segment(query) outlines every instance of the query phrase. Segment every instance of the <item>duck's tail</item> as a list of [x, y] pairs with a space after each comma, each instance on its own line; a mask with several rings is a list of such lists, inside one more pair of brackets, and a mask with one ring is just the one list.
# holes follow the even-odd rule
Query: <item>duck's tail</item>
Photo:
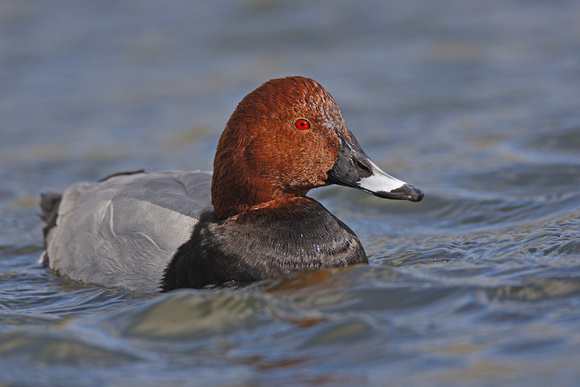
[[[47, 193], [41, 193], [41, 198], [39, 204], [40, 208], [42, 212], [40, 215], [41, 219], [47, 224], [43, 229], [44, 244], [44, 248], [46, 249], [47, 245], [47, 237], [51, 229], [56, 226], [56, 222], [58, 215], [58, 211], [62, 198], [62, 194], [58, 193], [49, 192]], [[40, 263], [45, 265], [48, 264], [48, 254], [44, 251], [40, 259]]]

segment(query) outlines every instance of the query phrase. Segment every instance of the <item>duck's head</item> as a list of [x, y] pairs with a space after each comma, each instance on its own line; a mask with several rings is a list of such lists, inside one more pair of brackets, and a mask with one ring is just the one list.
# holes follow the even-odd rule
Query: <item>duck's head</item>
[[408, 200], [417, 202], [423, 199], [423, 193], [418, 189], [383, 172], [364, 152], [346, 125], [338, 106], [330, 94], [314, 80], [303, 77], [288, 77], [268, 81], [244, 97], [231, 116], [219, 141], [214, 162], [214, 171], [212, 185], [212, 202], [217, 218], [223, 219], [253, 208], [267, 205], [272, 202], [305, 195], [310, 189], [331, 184], [337, 184], [357, 188], [382, 198]]

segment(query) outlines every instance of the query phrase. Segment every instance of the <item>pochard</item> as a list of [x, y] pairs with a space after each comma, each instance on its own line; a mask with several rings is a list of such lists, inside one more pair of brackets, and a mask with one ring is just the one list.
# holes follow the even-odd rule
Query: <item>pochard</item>
[[347, 126], [334, 99], [322, 86], [312, 79], [296, 76], [268, 81], [244, 97], [231, 116], [218, 142], [212, 173], [203, 171], [146, 173], [142, 171], [116, 174], [96, 182], [74, 184], [62, 194], [43, 194], [41, 208], [47, 225], [44, 229], [45, 251], [41, 260], [58, 272], [75, 280], [139, 292], [167, 291], [178, 288], [200, 288], [233, 282], [245, 283], [323, 268], [339, 268], [368, 262], [363, 246], [353, 231], [318, 202], [305, 195], [313, 188], [336, 184], [356, 188], [382, 198], [420, 202], [424, 196], [420, 190], [383, 172], [365, 153]]

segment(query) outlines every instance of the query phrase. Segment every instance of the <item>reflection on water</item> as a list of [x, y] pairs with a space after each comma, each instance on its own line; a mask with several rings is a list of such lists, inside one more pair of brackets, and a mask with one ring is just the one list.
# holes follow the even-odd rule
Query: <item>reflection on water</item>
[[[580, 6], [576, 1], [544, 2], [364, 2], [333, 1], [309, 2], [231, 1], [183, 4], [78, 2], [67, 4], [9, 0], [0, 5], [0, 87], [0, 139], [0, 385], [386, 385], [527, 385], [576, 385], [580, 377], [580, 177], [580, 28]], [[368, 153], [386, 171], [423, 189], [427, 197], [419, 204], [386, 201], [344, 188], [330, 187], [311, 193], [359, 235], [372, 263], [342, 270], [307, 273], [257, 283], [202, 290], [182, 290], [163, 295], [137, 294], [72, 281], [37, 265], [43, 244], [36, 206], [38, 191], [61, 190], [74, 182], [92, 180], [123, 170], [210, 170], [218, 137], [234, 107], [245, 94], [270, 78], [298, 74], [313, 77], [329, 90], [342, 108], [348, 125]]]

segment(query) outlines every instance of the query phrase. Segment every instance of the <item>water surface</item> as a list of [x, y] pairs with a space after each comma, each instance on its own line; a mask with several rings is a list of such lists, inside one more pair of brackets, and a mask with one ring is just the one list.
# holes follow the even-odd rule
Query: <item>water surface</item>
[[[282, 3], [266, 1], [168, 2], [53, 2], [9, 0], [0, 4], [0, 229], [0, 384], [21, 386], [298, 385], [481, 386], [510, 385], [541, 386], [574, 386], [580, 383], [580, 52], [580, 4], [574, 1], [400, 2], [299, 1]], [[92, 181], [121, 170], [211, 170], [217, 138], [236, 104], [244, 95], [268, 79], [287, 75], [308, 75], [323, 84], [337, 100], [349, 126], [369, 155], [386, 171], [421, 188], [427, 195], [422, 203], [390, 202], [342, 187], [323, 188], [311, 193], [358, 234], [369, 255], [370, 265], [335, 271], [319, 271], [242, 286], [202, 290], [182, 290], [162, 295], [140, 294], [75, 282], [37, 265], [43, 247], [36, 203], [40, 191], [61, 191], [77, 181]]]

